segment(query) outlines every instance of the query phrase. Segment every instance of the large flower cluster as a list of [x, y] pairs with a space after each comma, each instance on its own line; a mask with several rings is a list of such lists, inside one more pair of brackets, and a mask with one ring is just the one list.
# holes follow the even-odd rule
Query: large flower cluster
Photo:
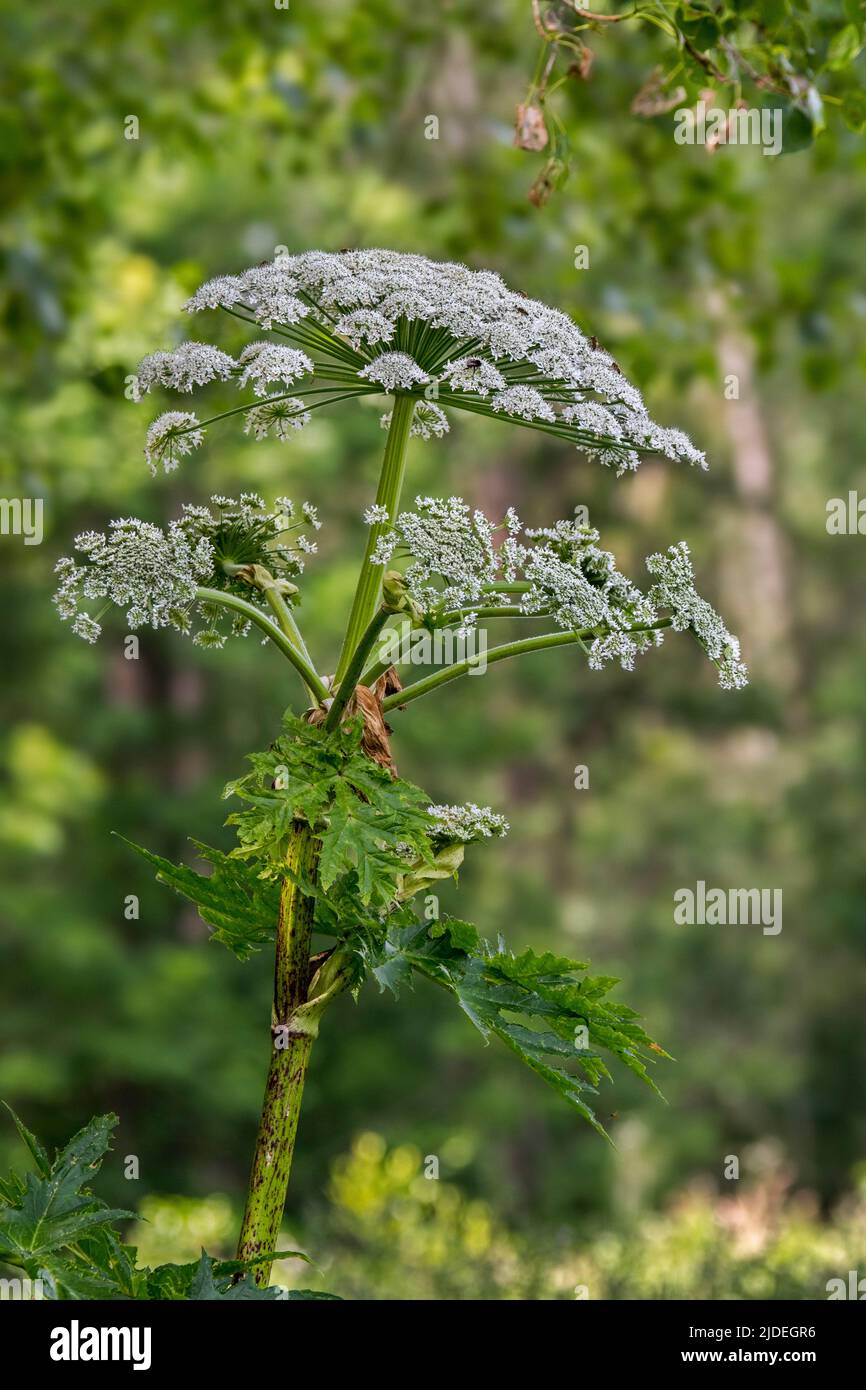
[[81, 606], [84, 602], [101, 600], [126, 609], [126, 621], [131, 630], [147, 625], [157, 628], [169, 625], [180, 626], [178, 619], [195, 597], [196, 589], [213, 571], [213, 549], [204, 535], [192, 541], [181, 522], [173, 521], [165, 531], [153, 524], [136, 519], [113, 520], [106, 534], [93, 531], [76, 536], [75, 545], [84, 563], [65, 557], [55, 565], [60, 581], [54, 598], [62, 620], [72, 619], [73, 630], [86, 641], [95, 642], [102, 631], [100, 623]]
[[[233, 593], [264, 611], [263, 593], [271, 585], [289, 602], [297, 590], [291, 581], [303, 572], [305, 555], [316, 550], [315, 542], [298, 529], [306, 524], [316, 530], [320, 527], [315, 508], [304, 502], [298, 517], [292, 500], [282, 497], [270, 509], [258, 494], [243, 494], [239, 500], [215, 495], [208, 506], [184, 504], [180, 517], [164, 528], [134, 518], [111, 521], [107, 533], [85, 532], [74, 541], [81, 560], [62, 558], [55, 567], [60, 579], [54, 599], [62, 619], [71, 620], [74, 632], [94, 643], [102, 632], [99, 619], [111, 604], [126, 610], [128, 628], [172, 626], [202, 646], [222, 646], [229, 634], [246, 636], [251, 624], [243, 613], [227, 615], [218, 602], [209, 600], [203, 589]], [[103, 606], [95, 618], [84, 605], [101, 599]]]
[[646, 561], [655, 582], [646, 594], [618, 569], [614, 555], [600, 547], [598, 530], [574, 520], [561, 520], [547, 528], [525, 528], [513, 508], [498, 525], [459, 498], [439, 499], [418, 497], [414, 511], [401, 513], [378, 542], [372, 559], [383, 566], [400, 557], [408, 561], [402, 580], [417, 610], [428, 623], [455, 622], [463, 635], [476, 624], [479, 609], [515, 606], [526, 616], [550, 618], [562, 631], [579, 634], [591, 669], [597, 670], [614, 660], [630, 671], [637, 656], [662, 643], [666, 626], [693, 632], [719, 670], [721, 686], [734, 689], [748, 681], [737, 643], [711, 605], [698, 594], [685, 541]]
[[[258, 396], [312, 371], [341, 397], [366, 392], [407, 392], [426, 404], [417, 434], [426, 438], [442, 434], [447, 426], [442, 405], [509, 419], [570, 441], [619, 472], [636, 467], [644, 451], [704, 466], [704, 457], [681, 432], [652, 422], [638, 390], [628, 382], [613, 358], [579, 330], [568, 316], [508, 288], [497, 274], [385, 250], [280, 254], [272, 262], [206, 282], [186, 304], [188, 312], [222, 308], [293, 341], [295, 349], [254, 342], [237, 360], [202, 344], [185, 344], [173, 353], [153, 353], [138, 370], [142, 390], [158, 384], [188, 392], [193, 386], [235, 375], [242, 386], [252, 382]], [[312, 410], [336, 400], [324, 391]], [[295, 419], [308, 418], [300, 401]]]
[[425, 612], [440, 612], [465, 608], [481, 600], [486, 586], [492, 585], [499, 576], [499, 559], [493, 543], [496, 527], [479, 511], [473, 511], [461, 498], [440, 499], [418, 496], [415, 511], [400, 513], [393, 529], [378, 540], [372, 559], [374, 564], [386, 565], [397, 552], [411, 557], [404, 578], [408, 590], [417, 607]]

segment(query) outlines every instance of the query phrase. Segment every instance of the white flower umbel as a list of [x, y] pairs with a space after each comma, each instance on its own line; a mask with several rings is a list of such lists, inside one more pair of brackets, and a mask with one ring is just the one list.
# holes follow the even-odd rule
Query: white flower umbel
[[[289, 604], [298, 590], [293, 582], [304, 570], [304, 555], [315, 551], [316, 544], [297, 532], [304, 522], [319, 530], [316, 508], [309, 503], [301, 504], [302, 520], [294, 521], [295, 503], [282, 496], [271, 509], [257, 493], [245, 493], [238, 499], [214, 496], [209, 506], [184, 504], [180, 517], [164, 528], [132, 518], [112, 521], [106, 534], [94, 531], [78, 535], [75, 544], [81, 561], [65, 558], [57, 562], [58, 588], [54, 599], [61, 617], [72, 622], [73, 630], [86, 641], [95, 642], [100, 632], [99, 613], [95, 619], [83, 605], [96, 600], [125, 609], [129, 628], [173, 626], [203, 646], [221, 646], [229, 635], [247, 635], [252, 608], [269, 611], [264, 591], [275, 588]], [[227, 609], [196, 591], [201, 588], [243, 598], [247, 613]], [[193, 612], [204, 620], [198, 631], [193, 630]]]
[[740, 688], [748, 684], [748, 671], [742, 661], [739, 640], [730, 633], [719, 614], [696, 590], [689, 548], [684, 540], [647, 558], [647, 568], [656, 579], [649, 592], [652, 601], [670, 610], [675, 630], [691, 629], [719, 671], [719, 684], [726, 689]]
[[417, 385], [429, 382], [429, 376], [409, 354], [395, 351], [382, 354], [360, 371], [359, 376], [363, 379], [381, 384], [388, 392], [396, 390], [408, 390]]
[[239, 364], [242, 369], [238, 382], [240, 389], [252, 381], [257, 396], [267, 396], [269, 386], [281, 383], [290, 387], [301, 377], [313, 371], [313, 364], [305, 352], [289, 347], [264, 341], [251, 344], [240, 353]]
[[271, 264], [253, 267], [243, 272], [240, 277], [242, 303], [249, 305], [256, 320], [262, 327], [269, 329], [276, 325], [291, 325], [299, 323], [309, 315], [311, 309], [295, 292], [297, 285], [296, 278], [285, 270], [279, 260]]
[[498, 559], [492, 542], [496, 527], [479, 511], [474, 511], [460, 498], [440, 499], [417, 497], [415, 511], [400, 513], [392, 531], [379, 539], [373, 563], [386, 565], [397, 552], [407, 555], [411, 561], [404, 575], [407, 590], [418, 608], [425, 613], [462, 608], [480, 600], [484, 585], [495, 581], [498, 571]]
[[380, 342], [387, 342], [392, 339], [396, 330], [396, 324], [377, 311], [366, 309], [358, 309], [339, 318], [334, 326], [334, 331], [357, 348], [364, 344], [374, 345]]
[[204, 437], [204, 431], [195, 413], [170, 411], [164, 413], [151, 423], [146, 436], [145, 458], [153, 476], [157, 474], [157, 464], [161, 462], [166, 473], [178, 467], [179, 459], [201, 445]]
[[76, 548], [85, 560], [81, 565], [70, 559], [59, 560], [56, 569], [60, 579], [54, 601], [63, 620], [74, 618], [73, 630], [86, 641], [95, 642], [102, 628], [81, 606], [86, 601], [103, 600], [125, 609], [127, 625], [133, 630], [145, 626], [158, 628], [173, 624], [175, 611], [187, 607], [194, 599], [196, 587], [213, 572], [213, 549], [207, 537], [188, 537], [180, 522], [172, 522], [166, 532], [150, 523], [134, 519], [120, 519], [111, 523], [107, 534], [91, 532], [76, 537]]
[[612, 660], [631, 671], [637, 656], [662, 643], [665, 628], [692, 629], [720, 671], [721, 683], [730, 689], [746, 683], [747, 673], [739, 658], [739, 645], [712, 608], [695, 592], [688, 550], [684, 542], [646, 562], [657, 581], [646, 594], [618, 569], [614, 555], [598, 546], [599, 531], [568, 518], [542, 528], [524, 528], [514, 508], [509, 508], [502, 523], [494, 523], [460, 499], [417, 498], [415, 511], [401, 513], [391, 529], [379, 538], [373, 554], [373, 563], [384, 566], [396, 559], [408, 561], [402, 580], [418, 614], [436, 626], [446, 620], [464, 635], [477, 623], [477, 609], [496, 610], [514, 605], [524, 617], [549, 619], [562, 631], [573, 635], [586, 654], [591, 669], [600, 670]]
[[[410, 436], [426, 440], [434, 437], [439, 438], [449, 432], [450, 426], [445, 412], [433, 402], [421, 399], [416, 406], [409, 431]], [[383, 429], [389, 429], [392, 419], [392, 411], [381, 417], [380, 424]]]
[[[288, 338], [313, 364], [317, 399], [310, 398], [310, 410], [362, 392], [407, 393], [418, 401], [422, 422], [414, 432], [424, 438], [444, 430], [442, 419], [425, 398], [425, 387], [437, 383], [437, 409], [455, 407], [542, 431], [573, 444], [619, 474], [636, 467], [642, 454], [655, 453], [705, 467], [704, 457], [680, 431], [664, 428], [650, 418], [639, 391], [628, 381], [614, 359], [560, 312], [509, 289], [497, 274], [387, 250], [362, 250], [333, 253], [315, 251], [278, 256], [273, 262], [206, 282], [186, 304], [191, 312], [217, 307]], [[159, 362], [149, 370], [168, 385], [174, 377], [187, 390], [195, 376]], [[221, 358], [196, 368], [206, 376]], [[287, 376], [276, 373], [261, 381], [287, 381]], [[249, 371], [243, 382], [260, 380]]]
[[271, 401], [253, 407], [244, 414], [244, 434], [252, 433], [257, 441], [272, 436], [284, 442], [308, 424], [311, 418], [310, 412], [306, 409], [303, 401], [294, 397], [288, 397], [283, 399]]
[[229, 380], [238, 366], [232, 357], [211, 345], [194, 342], [185, 342], [172, 352], [158, 351], [148, 355], [140, 362], [135, 375], [139, 393], [145, 393], [157, 387], [161, 387], [188, 393], [196, 386], [202, 386], [214, 380]]
[[363, 516], [365, 523], [369, 526], [387, 524], [390, 518], [387, 507], [377, 504], [373, 504], [364, 511]]
[[241, 301], [244, 287], [239, 276], [221, 275], [208, 280], [198, 290], [183, 306], [184, 310], [191, 313], [219, 308], [231, 309]]
[[524, 536], [534, 544], [526, 547], [511, 537], [504, 548], [509, 548], [515, 567], [531, 585], [521, 600], [521, 608], [527, 615], [549, 613], [557, 625], [566, 631], [585, 631], [590, 668], [598, 670], [615, 658], [626, 669], [631, 671], [636, 656], [663, 641], [662, 631], [628, 631], [653, 624], [658, 616], [650, 600], [618, 569], [613, 554], [598, 547], [599, 534], [595, 529], [564, 520], [548, 528], [527, 529]]
[[479, 357], [463, 357], [448, 363], [442, 371], [440, 380], [448, 383], [454, 390], [471, 392], [485, 398], [492, 391], [501, 391], [507, 386], [506, 379], [494, 364]]
[[429, 805], [427, 811], [434, 823], [432, 834], [434, 838], [466, 843], [476, 840], [495, 836], [504, 837], [510, 829], [508, 821], [489, 807], [481, 807], [473, 803], [461, 805]]
[[71, 624], [72, 631], [83, 640], [93, 644], [98, 640], [102, 630], [100, 624], [87, 613], [81, 612], [76, 615]]
[[543, 545], [528, 552], [523, 568], [524, 575], [532, 587], [522, 598], [521, 608], [529, 615], [540, 613], [551, 613], [559, 626], [568, 631], [601, 626], [607, 622], [610, 612], [603, 589], [595, 586], [587, 579], [579, 564], [561, 559], [552, 546]]
[[494, 394], [492, 401], [493, 410], [529, 421], [538, 420], [553, 422], [556, 418], [554, 411], [538, 390], [526, 385], [514, 385]]
[[180, 524], [187, 535], [194, 539], [205, 538], [211, 546], [214, 558], [214, 574], [210, 582], [212, 587], [230, 589], [254, 602], [258, 601], [243, 577], [238, 588], [237, 570], [259, 567], [278, 580], [292, 580], [304, 570], [304, 555], [315, 551], [315, 544], [303, 534], [295, 534], [305, 522], [316, 530], [321, 529], [316, 509], [309, 501], [301, 505], [301, 520], [295, 520], [295, 505], [289, 498], [279, 497], [272, 509], [257, 493], [243, 493], [238, 500], [221, 496], [212, 497], [210, 506], [184, 505]]

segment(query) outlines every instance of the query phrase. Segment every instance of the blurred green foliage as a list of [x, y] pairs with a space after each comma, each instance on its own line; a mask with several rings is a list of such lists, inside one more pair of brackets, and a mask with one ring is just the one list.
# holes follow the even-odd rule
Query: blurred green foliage
[[[620, 1147], [614, 1153], [430, 992], [396, 1004], [369, 991], [336, 1007], [314, 1053], [290, 1198], [289, 1225], [314, 1224], [329, 1165], [368, 1127], [392, 1146], [440, 1156], [462, 1135], [469, 1153], [445, 1228], [465, 1253], [443, 1273], [426, 1235], [419, 1238], [418, 1292], [471, 1287], [482, 1266], [465, 1242], [477, 1225], [516, 1242], [578, 1222], [638, 1223], [610, 1258], [595, 1250], [589, 1281], [615, 1294], [632, 1287], [656, 1227], [637, 1221], [696, 1177], [721, 1188], [725, 1155], [740, 1154], [744, 1184], [754, 1143], [773, 1139], [792, 1177], [828, 1209], [849, 1191], [866, 1152], [864, 1093], [864, 619], [862, 538], [826, 535], [826, 500], [865, 486], [863, 410], [866, 157], [860, 137], [836, 121], [806, 150], [777, 162], [754, 149], [676, 146], [670, 113], [647, 121], [629, 110], [647, 74], [669, 54], [669, 39], [644, 26], [596, 38], [593, 73], [557, 96], [572, 151], [570, 180], [542, 211], [526, 199], [533, 158], [512, 145], [513, 106], [524, 96], [535, 30], [523, 0], [407, 9], [391, 0], [275, 10], [243, 0], [174, 6], [98, 0], [84, 8], [3, 6], [0, 24], [11, 81], [2, 126], [0, 490], [45, 499], [44, 544], [0, 536], [3, 596], [0, 855], [0, 1091], [48, 1141], [60, 1143], [96, 1110], [121, 1112], [117, 1151], [102, 1173], [104, 1196], [123, 1207], [155, 1193], [242, 1195], [264, 1078], [270, 974], [264, 955], [242, 967], [206, 944], [204, 928], [110, 837], [111, 829], [178, 859], [190, 834], [226, 846], [218, 791], [294, 699], [279, 661], [252, 641], [209, 655], [160, 634], [142, 634], [140, 660], [125, 660], [121, 628], [92, 650], [75, 641], [51, 611], [52, 566], [77, 531], [129, 513], [164, 520], [181, 501], [252, 486], [311, 499], [326, 520], [300, 612], [325, 667], [336, 657], [381, 445], [377, 408], [354, 406], [314, 422], [292, 446], [215, 438], [173, 478], [151, 485], [141, 456], [147, 416], [122, 394], [140, 355], [183, 335], [179, 304], [200, 279], [273, 254], [273, 248], [383, 244], [499, 269], [511, 284], [568, 311], [614, 353], [659, 420], [687, 429], [712, 460], [708, 477], [650, 463], [621, 482], [562, 445], [461, 416], [446, 441], [412, 446], [409, 492], [461, 493], [493, 514], [512, 501], [536, 525], [584, 504], [625, 567], [682, 535], [692, 543], [698, 574], [741, 636], [755, 682], [741, 698], [720, 693], [690, 644], [670, 644], [633, 674], [588, 672], [578, 657], [550, 653], [453, 686], [393, 717], [399, 769], [441, 801], [477, 800], [508, 812], [512, 836], [470, 857], [451, 907], [514, 944], [558, 947], [614, 974], [677, 1064], [664, 1066], [667, 1108], [626, 1080], [602, 1095], [601, 1118]], [[674, 927], [672, 892], [697, 881], [784, 889], [784, 929]], [[406, 1268], [374, 1243], [341, 1287], [404, 1287]], [[692, 1264], [709, 1294], [717, 1255], [701, 1255], [711, 1198], [694, 1218]], [[135, 1193], [122, 1177], [125, 1154], [141, 1159]], [[590, 790], [574, 790], [575, 765], [589, 766]], [[424, 138], [428, 114], [439, 115], [439, 140]], [[636, 1146], [627, 1182], [619, 1154]]]
[[[772, 1145], [758, 1144], [748, 1151], [752, 1176], [740, 1191], [717, 1195], [707, 1183], [695, 1182], [650, 1217], [631, 1211], [612, 1229], [601, 1229], [599, 1222], [559, 1223], [545, 1232], [510, 1229], [487, 1200], [468, 1197], [458, 1183], [431, 1169], [430, 1162], [411, 1143], [389, 1149], [381, 1136], [368, 1131], [357, 1136], [348, 1152], [332, 1164], [327, 1206], [319, 1205], [311, 1222], [315, 1233], [315, 1270], [286, 1261], [278, 1265], [274, 1280], [286, 1287], [328, 1285], [346, 1299], [656, 1299], [691, 1300], [699, 1289], [704, 1299], [815, 1300], [839, 1288], [828, 1281], [841, 1279], [850, 1298], [849, 1271], [861, 1268], [866, 1242], [866, 1193], [860, 1188], [822, 1220], [813, 1195], [790, 1192], [790, 1179]], [[143, 1205], [144, 1222], [133, 1228], [129, 1238], [139, 1246], [139, 1262], [194, 1259], [202, 1245], [230, 1252], [235, 1229], [231, 1207], [220, 1197], [197, 1199], [151, 1197]], [[457, 1175], [472, 1154], [473, 1140], [455, 1134], [443, 1155], [443, 1168]]]

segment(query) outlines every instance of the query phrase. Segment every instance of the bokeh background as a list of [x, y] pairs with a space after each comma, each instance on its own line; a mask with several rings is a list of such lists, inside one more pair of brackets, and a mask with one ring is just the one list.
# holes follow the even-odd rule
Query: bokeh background
[[[304, 590], [303, 621], [326, 670], [337, 652], [382, 444], [377, 403], [338, 408], [286, 446], [216, 432], [177, 474], [151, 482], [141, 455], [149, 409], [124, 399], [124, 382], [142, 354], [187, 336], [178, 306], [202, 279], [289, 250], [382, 245], [498, 269], [512, 286], [563, 308], [613, 352], [660, 421], [687, 429], [712, 461], [708, 475], [652, 461], [621, 481], [563, 444], [460, 414], [445, 441], [412, 444], [410, 492], [458, 493], [496, 515], [511, 503], [536, 525], [585, 505], [625, 569], [639, 577], [645, 553], [682, 537], [691, 543], [700, 580], [741, 636], [754, 681], [745, 693], [724, 694], [693, 644], [673, 639], [631, 673], [591, 673], [575, 653], [548, 653], [454, 685], [394, 718], [399, 768], [439, 800], [487, 802], [509, 814], [512, 835], [472, 854], [459, 883], [460, 912], [492, 935], [592, 959], [677, 1060], [658, 1068], [667, 1106], [623, 1073], [599, 1100], [612, 1148], [434, 993], [342, 1000], [329, 1016], [309, 1077], [285, 1229], [319, 1268], [280, 1276], [352, 1296], [429, 1298], [594, 1297], [825, 1297], [825, 1280], [866, 1268], [864, 595], [864, 537], [827, 535], [826, 501], [865, 486], [866, 162], [862, 137], [838, 127], [795, 155], [676, 146], [671, 116], [640, 118], [629, 104], [666, 49], [657, 31], [628, 26], [596, 40], [592, 78], [564, 87], [558, 108], [571, 144], [571, 177], [541, 209], [526, 196], [544, 158], [513, 147], [514, 105], [524, 97], [537, 41], [523, 0], [413, 7], [386, 0], [278, 8], [242, 0], [130, 6], [104, 0], [71, 11], [53, 1], [2, 13], [8, 105], [1, 121], [3, 378], [0, 491], [45, 499], [45, 542], [2, 536], [0, 800], [0, 1093], [46, 1141], [61, 1143], [94, 1112], [119, 1111], [118, 1144], [99, 1181], [102, 1196], [143, 1213], [135, 1235], [148, 1262], [232, 1251], [263, 1086], [271, 965], [265, 952], [243, 967], [208, 941], [206, 929], [110, 836], [113, 828], [159, 852], [183, 858], [189, 836], [227, 845], [220, 791], [250, 749], [265, 746], [294, 693], [281, 662], [252, 641], [204, 654], [175, 636], [142, 633], [140, 660], [124, 660], [122, 625], [90, 649], [55, 620], [52, 567], [77, 532], [123, 514], [166, 520], [182, 501], [253, 488], [316, 502], [325, 523]], [[673, 892], [695, 883], [783, 889], [784, 928], [674, 926]], [[11, 1121], [0, 1126], [0, 1162], [18, 1158]], [[128, 1154], [140, 1157], [139, 1182], [123, 1180]], [[589, 766], [590, 789], [574, 790], [575, 765]], [[422, 1176], [425, 1156], [439, 1157], [439, 1181]], [[140, 896], [140, 920], [125, 919], [127, 895]]]

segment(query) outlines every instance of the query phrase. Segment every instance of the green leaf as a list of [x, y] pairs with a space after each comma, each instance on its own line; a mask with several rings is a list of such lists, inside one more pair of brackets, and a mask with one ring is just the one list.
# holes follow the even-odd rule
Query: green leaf
[[849, 23], [835, 33], [829, 45], [825, 67], [831, 70], [840, 70], [848, 66], [859, 54], [863, 45], [860, 27], [854, 23]]
[[447, 919], [430, 924], [421, 923], [391, 928], [380, 948], [367, 951], [365, 963], [382, 990], [389, 989], [395, 996], [419, 974], [447, 989], [486, 1040], [494, 1035], [573, 1106], [600, 1134], [605, 1134], [587, 1099], [597, 1094], [597, 1082], [611, 1077], [601, 1052], [610, 1053], [658, 1092], [646, 1069], [653, 1055], [668, 1057], [644, 1032], [633, 1010], [606, 997], [617, 981], [612, 977], [586, 975], [587, 964], [551, 953], [537, 954], [530, 949], [515, 957], [501, 945], [494, 952], [470, 924]]
[[[237, 1282], [232, 1282], [235, 1274], [241, 1270], [261, 1262], [261, 1257], [247, 1262], [221, 1262], [212, 1260], [203, 1250], [198, 1265], [183, 1267], [193, 1270], [188, 1296], [191, 1301], [246, 1301], [307, 1300], [318, 1299], [335, 1300], [337, 1296], [308, 1290], [286, 1291], [279, 1286], [273, 1285], [263, 1288], [258, 1287], [249, 1273]], [[290, 1256], [307, 1259], [300, 1251], [277, 1252], [272, 1258], [285, 1258]]]
[[402, 987], [413, 987], [413, 971], [449, 988], [453, 987], [453, 973], [463, 968], [466, 958], [466, 949], [455, 945], [449, 930], [443, 924], [435, 923], [436, 933], [425, 924], [413, 920], [409, 926], [391, 926], [385, 939], [377, 949], [365, 952], [364, 957], [367, 970], [376, 980], [382, 993], [387, 989], [397, 998]]
[[51, 1164], [46, 1151], [38, 1139], [26, 1127], [17, 1115], [7, 1103], [3, 1102], [13, 1119], [20, 1137], [33, 1157], [39, 1171], [43, 1177], [49, 1177], [51, 1170]]
[[117, 1121], [115, 1114], [93, 1118], [58, 1155], [45, 1175], [28, 1174], [17, 1201], [5, 1203], [0, 1210], [0, 1257], [32, 1271], [37, 1262], [99, 1228], [135, 1214], [124, 1210], [112, 1209], [93, 1196], [83, 1184], [98, 1172]]
[[329, 734], [290, 715], [284, 721], [286, 729], [267, 752], [251, 756], [253, 771], [226, 788], [246, 803], [245, 809], [231, 814], [227, 822], [235, 827], [240, 842], [230, 857], [259, 861], [261, 874], [273, 878], [281, 876], [288, 833], [299, 819], [309, 824], [321, 841], [318, 887], [327, 895], [339, 880], [354, 874], [357, 899], [363, 905], [386, 909], [396, 896], [398, 884], [410, 864], [421, 865], [433, 858], [426, 794], [372, 762], [360, 751], [361, 727], [357, 720]]
[[[224, 1291], [230, 1288], [233, 1276], [262, 1262], [262, 1255], [247, 1261], [213, 1259], [203, 1251], [200, 1260], [179, 1265], [166, 1264], [146, 1273], [148, 1298], [162, 1300], [215, 1299], [229, 1296], [235, 1299], [257, 1297], [264, 1291], [259, 1290], [255, 1295], [243, 1294], [228, 1294]], [[297, 1250], [273, 1251], [265, 1257], [271, 1260], [295, 1258], [312, 1263], [306, 1254]], [[246, 1287], [245, 1280], [233, 1287]]]
[[386, 903], [395, 895], [397, 879], [406, 867], [406, 857], [398, 852], [398, 847], [412, 840], [412, 830], [397, 810], [361, 800], [347, 783], [337, 785], [334, 801], [327, 814], [325, 827], [322, 831], [319, 870], [320, 883], [326, 893], [338, 877], [354, 870], [357, 874], [358, 890], [362, 903], [369, 904], [375, 894]]
[[214, 867], [211, 875], [203, 875], [184, 865], [178, 865], [135, 844], [121, 835], [117, 836], [157, 869], [156, 879], [196, 905], [203, 920], [212, 930], [211, 939], [224, 945], [242, 961], [274, 939], [279, 903], [279, 885], [258, 876], [252, 868], [198, 841], [193, 841], [201, 857]]
[[[302, 1289], [288, 1293], [277, 1286], [260, 1290], [246, 1272], [262, 1260], [214, 1260], [203, 1251], [200, 1261], [182, 1265], [163, 1265], [154, 1270], [137, 1267], [136, 1249], [122, 1242], [111, 1223], [135, 1214], [105, 1206], [84, 1184], [99, 1168], [118, 1118], [112, 1114], [95, 1118], [51, 1161], [40, 1142], [11, 1111], [20, 1136], [39, 1167], [39, 1174], [4, 1183], [0, 1217], [0, 1259], [43, 1281], [43, 1290], [50, 1299], [197, 1300], [332, 1299], [336, 1296]], [[308, 1256], [297, 1250], [279, 1250], [266, 1255], [269, 1260], [296, 1258], [311, 1263]]]
[[192, 1280], [188, 1297], [192, 1301], [213, 1301], [217, 1300], [234, 1301], [272, 1301], [280, 1296], [277, 1288], [260, 1288], [254, 1284], [250, 1275], [245, 1275], [243, 1279], [236, 1284], [232, 1284], [230, 1277], [216, 1281], [214, 1275], [213, 1262], [203, 1250]]

